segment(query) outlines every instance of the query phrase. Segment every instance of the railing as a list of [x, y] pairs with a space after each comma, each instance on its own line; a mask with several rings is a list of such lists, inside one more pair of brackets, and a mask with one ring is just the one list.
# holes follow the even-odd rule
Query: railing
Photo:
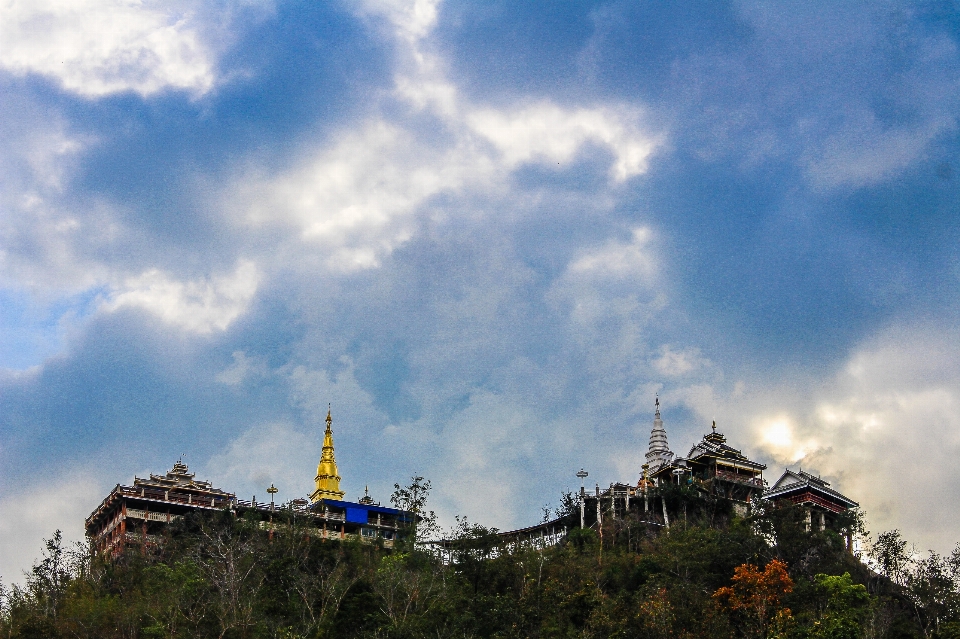
[[746, 476], [731, 472], [728, 471], [716, 470], [715, 477], [724, 480], [760, 488], [763, 488], [765, 484], [764, 480], [758, 477]]
[[170, 522], [181, 518], [181, 515], [171, 515], [167, 513], [155, 512], [137, 509], [128, 508], [126, 511], [126, 517], [129, 519], [142, 519], [150, 521]]
[[154, 489], [140, 488], [125, 486], [120, 486], [115, 490], [118, 494], [128, 497], [175, 503], [204, 508], [212, 508], [225, 507], [234, 499], [232, 495], [226, 494], [221, 497], [191, 494], [180, 494], [173, 492]]

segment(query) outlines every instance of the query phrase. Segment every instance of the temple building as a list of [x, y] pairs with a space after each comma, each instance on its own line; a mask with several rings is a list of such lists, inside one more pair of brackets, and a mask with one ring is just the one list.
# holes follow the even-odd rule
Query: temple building
[[345, 492], [339, 488], [341, 479], [338, 471], [333, 440], [331, 411], [328, 410], [323, 446], [315, 480], [315, 490], [311, 495], [309, 504], [301, 504], [305, 511], [312, 513], [322, 537], [327, 538], [333, 537], [341, 539], [356, 538], [366, 541], [382, 540], [385, 546], [389, 547], [414, 515], [397, 509], [380, 505], [370, 498], [368, 488], [358, 502], [344, 501]]
[[[716, 422], [713, 422], [711, 432], [704, 435], [701, 441], [693, 445], [685, 458], [675, 459], [669, 468], [671, 473], [682, 479], [687, 476], [687, 483], [695, 484], [702, 490], [714, 495], [723, 497], [738, 504], [748, 504], [762, 494], [765, 484], [762, 474], [767, 467], [763, 464], [749, 459], [739, 450], [727, 445], [725, 435], [716, 431]], [[664, 477], [666, 469], [653, 473], [653, 478]]]
[[119, 554], [128, 545], [133, 544], [145, 547], [157, 543], [160, 538], [160, 532], [165, 526], [191, 512], [210, 512], [233, 507], [235, 503], [235, 494], [212, 487], [210, 482], [197, 480], [183, 461], [179, 459], [165, 475], [150, 475], [149, 479], [134, 478], [133, 486], [117, 485], [85, 521], [86, 535], [95, 549], [102, 553]]
[[[775, 503], [795, 504], [801, 506], [805, 512], [807, 530], [824, 530], [834, 522], [838, 514], [857, 508], [859, 504], [831, 488], [829, 483], [817, 476], [812, 475], [801, 470], [793, 471], [786, 469], [780, 479], [764, 494], [764, 498]], [[845, 539], [849, 550], [852, 546], [852, 538], [848, 534]]]
[[[415, 514], [379, 504], [369, 494], [369, 490], [357, 503], [345, 501], [335, 457], [331, 413], [328, 409], [321, 456], [314, 481], [316, 486], [309, 499], [299, 498], [284, 504], [258, 502], [255, 496], [249, 501], [238, 499], [234, 493], [215, 488], [207, 481], [197, 480], [180, 459], [166, 475], [150, 475], [149, 479], [134, 478], [133, 486], [117, 485], [85, 521], [86, 536], [96, 551], [115, 556], [132, 546], [145, 550], [162, 542], [165, 528], [186, 516], [210, 514], [225, 510], [234, 516], [246, 516], [253, 512], [265, 530], [282, 532], [285, 521], [294, 518], [311, 521], [312, 534], [322, 539], [357, 540], [392, 547], [395, 541], [404, 534]], [[266, 492], [275, 493], [277, 489], [272, 486]]]

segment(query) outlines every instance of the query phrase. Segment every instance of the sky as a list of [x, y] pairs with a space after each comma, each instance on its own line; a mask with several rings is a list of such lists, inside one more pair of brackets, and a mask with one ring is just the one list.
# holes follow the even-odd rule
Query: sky
[[280, 502], [311, 492], [328, 405], [332, 411], [337, 459], [347, 500], [369, 492], [379, 502], [416, 473], [432, 480], [431, 503], [447, 526], [456, 514], [502, 530], [531, 524], [587, 471], [589, 484], [638, 480], [658, 394], [671, 448], [682, 456], [715, 422], [730, 444], [768, 465], [768, 481], [788, 467], [817, 473], [862, 506], [872, 533], [898, 528], [921, 549], [949, 551], [960, 538], [960, 7], [954, 2], [545, 2], [401, 0], [306, 2], [158, 0], [8, 0], [0, 12], [0, 578], [16, 582], [55, 529], [82, 540], [84, 519], [114, 485], [168, 470], [180, 456], [198, 476], [248, 499], [276, 483]]

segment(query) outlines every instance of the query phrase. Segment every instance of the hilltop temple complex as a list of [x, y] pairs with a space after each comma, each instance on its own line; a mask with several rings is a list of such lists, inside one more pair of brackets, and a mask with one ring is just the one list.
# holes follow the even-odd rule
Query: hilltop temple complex
[[[580, 508], [580, 526], [602, 530], [605, 518], [623, 521], [631, 513], [649, 525], [668, 528], [681, 514], [677, 509], [677, 503], [697, 498], [728, 506], [732, 514], [747, 516], [758, 499], [780, 504], [794, 504], [803, 508], [807, 531], [823, 530], [831, 525], [839, 514], [858, 507], [857, 503], [833, 489], [822, 479], [805, 472], [786, 470], [770, 489], [763, 475], [766, 465], [745, 456], [742, 451], [732, 447], [713, 421], [711, 430], [692, 446], [685, 457], [676, 456], [670, 449], [657, 398], [648, 448], [638, 483], [613, 483], [604, 490], [597, 484], [592, 493], [581, 487], [578, 503]], [[848, 531], [842, 531], [848, 548], [853, 544]], [[587, 473], [581, 470], [580, 477], [586, 477]]]
[[[604, 490], [597, 484], [592, 492], [582, 486], [577, 500], [580, 527], [602, 531], [610, 524], [629, 520], [663, 529], [687, 514], [687, 503], [710, 504], [716, 514], [747, 516], [760, 499], [773, 504], [792, 504], [802, 508], [807, 531], [832, 529], [840, 514], [859, 506], [818, 477], [802, 471], [787, 470], [770, 488], [762, 475], [767, 467], [728, 444], [715, 422], [682, 458], [671, 451], [657, 398], [647, 451], [638, 482], [612, 483]], [[102, 553], [116, 555], [132, 545], [145, 549], [160, 543], [172, 524], [189, 515], [227, 511], [238, 517], [254, 514], [264, 528], [273, 529], [278, 507], [272, 501], [277, 489], [270, 485], [271, 503], [240, 500], [235, 494], [213, 487], [210, 482], [198, 480], [179, 459], [167, 474], [134, 479], [133, 486], [117, 485], [85, 521], [86, 534], [93, 548]], [[278, 508], [280, 513], [307, 517], [314, 534], [324, 539], [355, 539], [390, 547], [417, 515], [375, 503], [368, 493], [354, 502], [346, 501], [335, 457], [331, 413], [328, 409], [321, 454], [310, 499], [294, 499]], [[518, 530], [499, 533], [502, 538], [514, 541], [533, 540], [537, 543], [558, 543], [566, 534], [577, 514], [566, 513], [556, 519]], [[850, 533], [838, 529], [846, 538], [848, 550], [852, 542]], [[582, 479], [589, 474], [582, 470], [576, 475]], [[433, 543], [442, 547], [449, 542], [442, 540]]]

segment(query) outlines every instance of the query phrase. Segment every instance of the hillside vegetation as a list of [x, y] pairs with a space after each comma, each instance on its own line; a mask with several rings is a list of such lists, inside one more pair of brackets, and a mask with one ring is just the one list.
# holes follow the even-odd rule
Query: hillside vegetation
[[[461, 519], [442, 557], [413, 541], [431, 532], [429, 513], [398, 548], [318, 539], [304, 521], [278, 514], [275, 533], [269, 536], [259, 519], [223, 513], [211, 518], [188, 520], [170, 529], [163, 546], [151, 549], [131, 547], [121, 558], [112, 561], [90, 556], [85, 546], [65, 547], [58, 532], [50, 539], [23, 586], [1, 587], [0, 637], [164, 638], [169, 637], [267, 638], [626, 637], [795, 637], [799, 638], [918, 637], [960, 638], [960, 549], [946, 557], [931, 553], [917, 556], [896, 531], [878, 535], [867, 548], [874, 571], [844, 549], [843, 538], [833, 530], [807, 532], [799, 509], [766, 507], [745, 518], [693, 510], [667, 530], [657, 530], [634, 519], [619, 520], [604, 528], [602, 545], [596, 531], [573, 528], [562, 544], [542, 549], [505, 542], [491, 530]], [[860, 519], [852, 514], [844, 524], [857, 529]]]

